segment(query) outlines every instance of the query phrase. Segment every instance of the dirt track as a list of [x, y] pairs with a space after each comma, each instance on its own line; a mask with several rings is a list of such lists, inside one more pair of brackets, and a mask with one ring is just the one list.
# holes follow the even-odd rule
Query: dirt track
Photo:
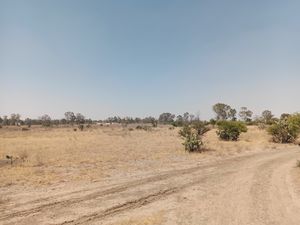
[[[276, 150], [235, 157], [230, 159], [222, 160], [216, 163], [209, 163], [201, 165], [194, 165], [158, 174], [153, 174], [144, 178], [131, 180], [117, 184], [104, 186], [97, 184], [90, 188], [51, 195], [47, 197], [30, 201], [20, 201], [0, 207], [0, 224], [134, 224], [134, 220], [138, 224], [219, 224], [226, 225], [258, 224], [287, 225], [300, 224], [300, 197], [295, 188], [291, 174], [294, 169], [296, 160], [299, 156], [299, 150]], [[138, 222], [143, 218], [153, 218], [147, 223]]]

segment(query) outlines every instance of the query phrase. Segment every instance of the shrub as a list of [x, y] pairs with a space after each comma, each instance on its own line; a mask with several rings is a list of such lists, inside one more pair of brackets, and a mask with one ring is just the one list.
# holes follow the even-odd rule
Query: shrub
[[237, 121], [221, 121], [217, 123], [218, 129], [217, 134], [222, 140], [231, 141], [237, 141], [239, 137], [242, 132], [247, 132], [247, 128], [245, 124], [243, 122]]
[[151, 131], [151, 127], [147, 126], [143, 126], [139, 125], [135, 128], [138, 130]]
[[199, 137], [196, 133], [191, 133], [191, 135], [188, 135], [185, 139], [184, 143], [182, 144], [185, 146], [185, 150], [189, 152], [194, 152], [203, 150], [201, 148], [203, 144], [203, 143]]
[[179, 135], [183, 137], [184, 138], [186, 138], [191, 135], [192, 131], [193, 130], [189, 127], [191, 126], [186, 125], [179, 131]]
[[203, 123], [200, 125], [199, 126], [200, 122], [197, 126], [194, 124], [190, 126], [188, 125], [183, 126], [179, 132], [179, 135], [184, 138], [184, 140], [183, 145], [185, 146], [185, 150], [189, 152], [194, 152], [198, 151], [199, 152], [203, 151], [203, 145], [202, 138], [203, 134], [209, 130]]
[[81, 132], [82, 130], [83, 132], [84, 126], [83, 124], [79, 124], [78, 127], [78, 128]]
[[197, 134], [201, 136], [210, 130], [209, 126], [208, 128], [207, 125], [206, 126], [205, 122], [200, 121], [196, 121], [192, 123], [192, 128], [194, 128], [196, 130]]
[[273, 141], [277, 143], [291, 143], [295, 142], [295, 141], [299, 135], [300, 131], [300, 114], [295, 114], [295, 115], [284, 118], [280, 120], [271, 126], [269, 127], [268, 131], [272, 136]]

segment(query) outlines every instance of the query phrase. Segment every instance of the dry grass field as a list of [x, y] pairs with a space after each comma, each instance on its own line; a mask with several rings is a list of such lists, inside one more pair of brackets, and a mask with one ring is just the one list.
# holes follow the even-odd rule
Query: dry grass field
[[[33, 127], [28, 131], [23, 131], [18, 127], [5, 127], [0, 130], [0, 224], [100, 224], [120, 225], [189, 224], [242, 224], [238, 221], [247, 221], [251, 224], [268, 224], [255, 221], [258, 217], [265, 221], [272, 221], [266, 215], [287, 215], [272, 218], [282, 224], [299, 224], [298, 209], [300, 209], [300, 198], [296, 197], [300, 192], [299, 174], [300, 169], [296, 167], [296, 160], [299, 156], [299, 147], [291, 144], [283, 145], [270, 142], [270, 135], [254, 126], [248, 127], [248, 132], [242, 134], [238, 142], [219, 141], [215, 129], [211, 129], [204, 137], [206, 151], [202, 153], [189, 153], [184, 151], [182, 140], [178, 134], [179, 129], [162, 126], [147, 131], [135, 129], [135, 126], [124, 127], [116, 125], [106, 127], [95, 125], [82, 131], [74, 131], [72, 127], [55, 127], [51, 128]], [[6, 159], [6, 155], [13, 156], [13, 165]], [[268, 214], [263, 214], [259, 207], [269, 209]]]
[[[178, 134], [178, 129], [171, 129], [167, 126], [163, 127], [159, 127], [148, 131], [126, 128], [116, 125], [108, 127], [97, 126], [80, 131], [75, 132], [72, 127], [58, 128], [50, 128], [34, 127], [27, 131], [23, 131], [18, 127], [12, 127], [0, 129], [0, 185], [3, 186], [19, 184], [34, 185], [46, 185], [64, 182], [80, 181], [89, 182], [94, 182], [112, 176], [122, 176], [133, 173], [137, 174], [149, 171], [153, 172], [170, 167], [176, 167], [176, 164], [208, 159], [214, 156], [221, 157], [233, 155], [241, 152], [274, 149], [280, 146], [269, 141], [270, 138], [266, 132], [255, 127], [249, 127], [249, 132], [242, 134], [239, 142], [230, 142], [220, 141], [216, 134], [216, 130], [213, 129], [205, 135], [204, 141], [207, 151], [201, 154], [196, 153], [192, 154], [186, 153], [182, 145], [182, 141]], [[6, 155], [11, 155], [14, 159], [12, 167], [9, 163], [10, 160], [5, 159]]]

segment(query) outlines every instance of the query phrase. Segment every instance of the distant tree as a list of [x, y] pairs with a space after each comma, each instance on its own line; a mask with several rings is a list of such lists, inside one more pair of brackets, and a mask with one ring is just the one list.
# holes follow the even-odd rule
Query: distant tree
[[174, 122], [175, 115], [170, 113], [162, 113], [159, 117], [159, 119], [158, 119], [160, 123], [164, 123], [166, 124]]
[[[93, 123], [92, 119], [88, 118], [90, 119], [86, 119], [85, 122], [87, 124], [91, 125]], [[95, 123], [97, 122], [96, 120]]]
[[62, 119], [60, 119], [59, 123], [62, 124], [67, 124], [67, 120], [64, 118]]
[[286, 113], [282, 113], [284, 114], [281, 114], [280, 119], [282, 120], [286, 119], [292, 115], [287, 113]]
[[74, 113], [70, 111], [69, 112], [65, 112], [64, 116], [65, 114], [65, 118], [67, 122], [68, 123], [69, 123], [73, 125], [76, 120], [76, 117]]
[[189, 114], [189, 120], [190, 122], [195, 120], [196, 118], [196, 116], [192, 114]]
[[6, 126], [9, 125], [9, 121], [8, 116], [4, 115], [6, 116], [3, 116], [3, 120], [2, 124]]
[[157, 127], [157, 125], [158, 121], [153, 117], [149, 116], [151, 117], [146, 117], [143, 119], [142, 120], [143, 123], [151, 123], [153, 127]]
[[18, 125], [18, 124], [20, 121], [20, 116], [21, 118], [20, 114], [13, 114], [15, 113], [11, 114], [10, 119], [10, 125]]
[[51, 117], [49, 115], [45, 114], [44, 115], [40, 117], [40, 121], [41, 120], [43, 126], [50, 126], [51, 124]]
[[32, 120], [29, 118], [27, 118], [24, 120], [24, 124], [28, 126], [29, 127], [31, 127], [32, 123]]
[[231, 121], [236, 121], [237, 120], [236, 116], [237, 112], [236, 109], [232, 109], [232, 107], [229, 111], [228, 115], [228, 119], [233, 120]]
[[187, 112], [186, 111], [183, 115], [183, 121], [186, 123], [188, 123], [190, 118], [190, 114]]
[[137, 116], [134, 120], [135, 123], [141, 123], [142, 121], [142, 119], [138, 117]]
[[246, 122], [250, 122], [253, 114], [253, 112], [246, 107], [241, 107], [239, 114], [239, 116], [242, 120]]
[[85, 122], [85, 118], [81, 113], [77, 113], [76, 115], [76, 119], [75, 119], [77, 124], [83, 124]]
[[3, 122], [3, 120], [0, 116], [0, 126]]
[[235, 109], [231, 108], [230, 106], [223, 103], [218, 103], [213, 106], [213, 110], [216, 114], [216, 120], [226, 120], [230, 119], [232, 120], [236, 120], [236, 113], [237, 113]]
[[274, 116], [270, 110], [266, 110], [262, 112], [262, 119], [265, 124], [271, 124], [274, 117]]

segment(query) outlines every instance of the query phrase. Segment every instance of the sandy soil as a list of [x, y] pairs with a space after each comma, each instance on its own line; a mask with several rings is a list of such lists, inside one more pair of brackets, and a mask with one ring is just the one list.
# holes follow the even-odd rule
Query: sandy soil
[[[23, 139], [16, 135], [15, 131], [5, 131], [1, 137], [0, 153], [5, 154], [5, 149], [9, 148], [9, 144], [15, 143], [10, 149], [15, 155], [23, 150], [20, 145], [36, 135], [35, 144], [40, 147], [50, 145], [50, 140], [64, 140], [75, 134], [79, 141], [71, 159], [55, 157], [58, 161], [52, 160], [52, 152], [48, 155], [34, 147], [32, 151], [47, 155], [43, 165], [37, 166], [29, 156], [28, 163], [11, 166], [0, 166], [3, 183], [7, 178], [5, 171], [11, 170], [11, 183], [3, 185], [0, 189], [0, 224], [108, 224], [112, 225], [147, 224], [220, 224], [225, 225], [258, 224], [287, 225], [300, 224], [300, 168], [296, 168], [296, 159], [300, 159], [300, 147], [291, 145], [278, 145], [269, 143], [267, 133], [251, 127], [248, 133], [242, 136], [240, 141], [235, 143], [219, 142], [213, 130], [205, 136], [205, 144], [211, 150], [203, 154], [188, 154], [183, 151], [176, 129], [160, 128], [154, 132], [136, 131], [118, 141], [119, 134], [123, 132], [123, 128], [116, 128], [107, 135], [107, 127], [84, 133], [75, 133], [64, 130], [40, 131], [23, 134]], [[79, 170], [69, 170], [54, 177], [48, 176], [49, 182], [36, 183], [41, 173], [20, 181], [19, 172], [25, 177], [28, 171], [42, 170], [42, 174], [48, 174], [49, 170], [54, 171], [60, 166], [67, 170], [72, 158], [74, 167], [78, 166]], [[89, 180], [84, 176], [75, 176], [66, 180], [67, 173], [77, 173], [82, 171], [80, 156], [85, 160], [83, 154], [78, 152], [85, 148], [88, 153], [94, 152], [91, 163], [95, 168], [86, 168], [93, 178]], [[110, 151], [100, 151], [95, 144], [102, 146], [101, 141], [107, 143], [113, 137], [115, 149], [107, 147]], [[25, 167], [26, 173], [18, 171]], [[120, 153], [114, 162], [116, 153]], [[103, 165], [112, 165], [113, 169]], [[103, 162], [97, 164], [101, 157]], [[117, 144], [128, 144], [122, 147]], [[87, 150], [94, 146], [92, 151]], [[97, 168], [100, 172], [97, 177]], [[62, 149], [69, 146], [65, 144]], [[63, 176], [64, 182], [60, 181]], [[147, 142], [148, 146], [143, 147]]]

